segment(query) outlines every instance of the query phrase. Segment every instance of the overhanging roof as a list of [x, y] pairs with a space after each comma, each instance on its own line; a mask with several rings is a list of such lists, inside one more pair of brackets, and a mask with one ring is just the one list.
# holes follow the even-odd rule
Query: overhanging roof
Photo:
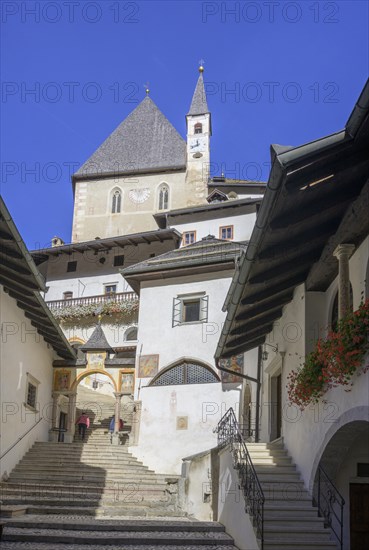
[[70, 255], [73, 253], [83, 253], [87, 251], [107, 251], [116, 248], [123, 248], [126, 246], [137, 246], [141, 244], [149, 244], [157, 242], [163, 242], [169, 240], [173, 240], [176, 246], [178, 246], [182, 238], [180, 233], [174, 229], [166, 229], [162, 230], [157, 230], [126, 235], [76, 243], [72, 243], [60, 246], [51, 247], [30, 252], [37, 265], [45, 261], [51, 256], [58, 256], [62, 254]]
[[22, 309], [25, 315], [47, 343], [51, 345], [58, 355], [66, 359], [75, 359], [75, 353], [43, 299], [38, 291], [47, 291], [44, 279], [38, 270], [7, 209], [4, 202], [0, 196], [0, 282], [8, 294], [17, 301], [18, 307]]
[[140, 287], [140, 282], [144, 280], [152, 280], [166, 278], [176, 277], [193, 273], [206, 273], [229, 270], [234, 268], [236, 261], [246, 248], [246, 244], [236, 242], [217, 239], [213, 236], [209, 235], [196, 243], [168, 252], [156, 257], [148, 259], [144, 261], [124, 269], [120, 270], [125, 279], [138, 294]]
[[234, 192], [238, 194], [252, 194], [263, 195], [265, 192], [267, 186], [266, 182], [257, 181], [227, 178], [224, 176], [214, 176], [209, 180], [208, 184], [209, 191], [212, 189], [218, 189], [226, 193]]
[[283, 307], [291, 300], [296, 286], [305, 282], [308, 290], [325, 290], [338, 273], [338, 261], [331, 256], [336, 245], [344, 242], [359, 245], [369, 232], [369, 218], [367, 214], [369, 205], [369, 85], [368, 81], [344, 130], [300, 147], [292, 148], [271, 147], [272, 165], [266, 193], [262, 202], [248, 248], [233, 279], [226, 301], [227, 317], [216, 351], [216, 358], [239, 354], [263, 343], [273, 324], [282, 314]]
[[259, 198], [249, 198], [245, 199], [229, 200], [222, 202], [206, 204], [178, 209], [165, 212], [161, 212], [153, 215], [159, 227], [163, 228], [167, 227], [168, 221], [172, 220], [172, 223], [185, 223], [195, 221], [201, 221], [217, 217], [241, 215], [255, 211], [256, 205], [260, 205], [261, 199]]

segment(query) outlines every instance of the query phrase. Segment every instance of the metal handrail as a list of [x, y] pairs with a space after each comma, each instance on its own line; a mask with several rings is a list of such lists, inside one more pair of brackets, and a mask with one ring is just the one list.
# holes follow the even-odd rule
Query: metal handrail
[[66, 307], [71, 307], [83, 305], [99, 304], [109, 302], [121, 302], [126, 301], [130, 302], [138, 300], [138, 295], [134, 292], [124, 292], [120, 293], [110, 293], [99, 295], [80, 297], [67, 299], [48, 301], [46, 303], [50, 309], [60, 309]]
[[26, 431], [23, 435], [19, 437], [17, 441], [10, 446], [0, 457], [1, 460], [10, 450], [11, 450], [29, 433], [33, 430], [33, 428], [37, 426], [43, 419], [43, 417], [41, 417], [35, 424], [31, 426], [31, 428]]
[[313, 499], [313, 503], [318, 507], [319, 515], [324, 517], [326, 526], [330, 528], [338, 541], [341, 550], [343, 550], [343, 512], [345, 501], [344, 499], [323, 468], [319, 465], [317, 473], [317, 479], [314, 484]]
[[222, 445], [229, 444], [233, 453], [234, 467], [239, 471], [240, 486], [243, 491], [245, 502], [245, 510], [253, 519], [257, 534], [261, 542], [261, 550], [263, 550], [264, 544], [264, 507], [265, 497], [259, 480], [243, 437], [233, 409], [231, 407], [222, 417], [215, 431], [218, 435], [218, 444]]

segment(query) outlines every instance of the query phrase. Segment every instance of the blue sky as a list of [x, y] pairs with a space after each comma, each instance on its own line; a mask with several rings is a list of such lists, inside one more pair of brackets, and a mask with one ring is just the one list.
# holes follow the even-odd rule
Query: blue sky
[[77, 169], [144, 97], [144, 84], [149, 81], [152, 98], [180, 133], [185, 137], [185, 120], [198, 75], [198, 60], [204, 58], [209, 107], [212, 112], [213, 132], [211, 151], [214, 175], [223, 169], [227, 176], [266, 180], [269, 172], [269, 144], [298, 145], [343, 129], [368, 76], [368, 1], [259, 1], [219, 2], [215, 1], [139, 2], [108, 0], [97, 2], [77, 0], [49, 1], [2, 1], [1, 5], [2, 37], [1, 71], [2, 83], [1, 110], [1, 193], [29, 249], [47, 246], [55, 234], [70, 242], [73, 202], [70, 174]]

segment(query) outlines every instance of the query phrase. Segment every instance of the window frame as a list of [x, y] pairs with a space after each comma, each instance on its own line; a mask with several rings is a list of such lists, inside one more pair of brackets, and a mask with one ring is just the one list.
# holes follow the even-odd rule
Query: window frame
[[[220, 226], [219, 231], [219, 238], [222, 240], [229, 240], [229, 241], [234, 239], [234, 225], [228, 225], [226, 226]], [[230, 229], [231, 231], [231, 237], [223, 237], [222, 235], [222, 231], [227, 230]]]
[[64, 291], [63, 294], [63, 300], [69, 300], [73, 299], [73, 291]]
[[111, 191], [110, 212], [112, 214], [120, 214], [122, 211], [122, 190], [116, 187]]
[[[37, 409], [38, 401], [37, 403], [38, 394], [38, 390], [40, 383], [40, 381], [38, 380], [32, 375], [28, 372], [26, 373], [27, 377], [26, 380], [25, 395], [25, 399], [24, 406], [28, 409], [34, 412], [38, 412], [38, 407]], [[28, 399], [29, 397], [29, 390], [31, 385], [34, 390], [34, 397], [33, 404], [29, 403]]]
[[124, 254], [117, 254], [119, 255], [115, 255], [113, 261], [113, 267], [120, 267], [124, 266], [125, 256]]
[[[204, 292], [197, 293], [178, 295], [173, 298], [172, 315], [172, 327], [189, 325], [194, 324], [199, 324], [208, 322], [209, 304], [209, 296]], [[185, 320], [185, 306], [186, 302], [189, 303], [199, 302], [199, 318], [195, 320]]]
[[169, 208], [170, 189], [168, 184], [164, 182], [163, 182], [159, 185], [158, 200], [158, 210], [161, 211], [168, 210]]
[[[104, 295], [108, 296], [112, 296], [116, 294], [117, 294], [118, 283], [116, 282], [112, 282], [110, 283], [104, 283]], [[110, 287], [115, 287], [115, 290], [113, 291], [107, 291], [107, 287], [108, 289]]]
[[[197, 231], [195, 230], [191, 230], [193, 231], [186, 231], [182, 233], [182, 246], [188, 246], [195, 243], [196, 241], [197, 235]], [[192, 234], [193, 234], [193, 241], [186, 243], [185, 240], [186, 236]]]
[[67, 261], [67, 267], [66, 272], [69, 273], [76, 272], [77, 270], [77, 260]]

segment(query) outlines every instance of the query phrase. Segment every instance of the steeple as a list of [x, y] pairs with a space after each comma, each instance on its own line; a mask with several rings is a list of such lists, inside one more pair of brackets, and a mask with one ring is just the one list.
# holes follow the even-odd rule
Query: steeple
[[200, 73], [198, 79], [197, 84], [193, 96], [191, 104], [188, 115], [201, 115], [209, 112], [204, 84], [203, 75], [204, 69], [202, 65], [200, 65], [199, 70]]

